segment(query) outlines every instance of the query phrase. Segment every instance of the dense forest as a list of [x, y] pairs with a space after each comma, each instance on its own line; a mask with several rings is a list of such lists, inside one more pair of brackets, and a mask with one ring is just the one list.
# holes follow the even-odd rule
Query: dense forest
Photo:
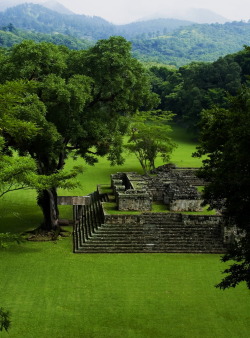
[[197, 24], [180, 28], [170, 34], [151, 38], [133, 40], [133, 50], [137, 59], [181, 66], [187, 64], [193, 61], [214, 61], [220, 57], [241, 50], [244, 44], [248, 44], [250, 40], [250, 23], [240, 22], [230, 22], [232, 23], [218, 24]]
[[195, 130], [196, 130], [200, 119], [200, 114], [203, 109], [209, 109], [216, 105], [224, 108], [228, 108], [229, 97], [237, 94], [243, 85], [247, 84], [248, 78], [250, 74], [249, 62], [250, 54], [250, 48], [246, 46], [242, 51], [222, 57], [212, 63], [196, 62], [190, 64], [179, 68], [178, 70], [170, 67], [159, 67], [155, 66], [150, 68], [151, 79], [154, 91], [161, 97], [161, 103], [158, 108], [165, 110], [171, 110], [175, 114], [175, 120]]
[[71, 49], [79, 50], [82, 49], [87, 49], [95, 43], [92, 41], [75, 38], [75, 37], [58, 33], [48, 34], [30, 31], [27, 31], [16, 28], [11, 23], [6, 26], [3, 26], [0, 31], [0, 47], [10, 47], [14, 45], [19, 43], [24, 40], [31, 40], [37, 42], [50, 42], [56, 45], [63, 45]]

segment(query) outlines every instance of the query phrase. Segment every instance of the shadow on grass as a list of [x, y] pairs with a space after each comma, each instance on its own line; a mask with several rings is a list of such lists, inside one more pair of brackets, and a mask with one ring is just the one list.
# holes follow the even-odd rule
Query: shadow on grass
[[42, 251], [44, 250], [40, 247], [33, 247], [29, 246], [24, 244], [14, 244], [10, 246], [7, 248], [0, 248], [0, 254], [6, 253], [14, 255], [18, 254], [18, 255], [22, 254], [31, 253], [37, 253]]

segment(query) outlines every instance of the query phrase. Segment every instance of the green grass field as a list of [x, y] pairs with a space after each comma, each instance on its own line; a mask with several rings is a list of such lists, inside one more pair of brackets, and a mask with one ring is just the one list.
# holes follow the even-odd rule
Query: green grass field
[[[72, 237], [53, 242], [25, 243], [0, 250], [0, 306], [10, 310], [12, 315], [12, 326], [9, 333], [0, 332], [0, 337], [19, 338], [117, 338], [121, 337], [142, 338], [173, 337], [177, 338], [188, 337], [245, 338], [250, 336], [250, 310], [249, 293], [244, 284], [234, 290], [220, 291], [213, 286], [221, 280], [221, 272], [225, 267], [220, 261], [218, 255], [176, 254], [72, 254]], [[5, 196], [0, 202], [0, 232], [20, 232], [31, 229], [38, 225], [41, 219], [41, 214], [36, 204], [34, 191], [20, 191]], [[110, 173], [118, 171], [139, 171], [137, 160], [130, 156], [123, 167], [109, 167], [105, 159], [101, 159], [98, 165], [94, 167], [85, 166], [85, 171], [81, 176], [82, 187], [70, 192], [60, 191], [64, 195], [83, 195], [92, 192], [98, 183], [108, 184]], [[172, 161], [180, 166], [199, 166], [199, 160], [190, 157], [196, 145], [185, 138], [180, 130], [176, 130], [176, 137], [180, 146], [173, 155]], [[62, 216], [69, 217], [72, 211], [68, 208], [62, 208]], [[68, 166], [75, 164], [70, 160]]]

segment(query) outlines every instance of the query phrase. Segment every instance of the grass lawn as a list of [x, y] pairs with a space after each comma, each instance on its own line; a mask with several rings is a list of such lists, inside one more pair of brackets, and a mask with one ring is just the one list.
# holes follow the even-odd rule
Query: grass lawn
[[[72, 238], [65, 238], [56, 242], [33, 243], [29, 242], [0, 250], [0, 306], [10, 310], [12, 314], [12, 326], [9, 333], [0, 332], [0, 337], [17, 338], [127, 338], [187, 337], [194, 338], [207, 337], [244, 338], [249, 337], [250, 327], [250, 310], [249, 293], [244, 284], [234, 290], [222, 291], [213, 288], [221, 279], [221, 272], [225, 267], [219, 260], [219, 255], [179, 254], [72, 254]], [[6, 195], [0, 202], [0, 232], [12, 231], [17, 232], [31, 229], [41, 221], [41, 214], [36, 204], [34, 191], [23, 191]], [[105, 159], [101, 159], [99, 164], [94, 167], [86, 166], [86, 170], [80, 178], [83, 186], [71, 192], [61, 191], [64, 195], [84, 195], [94, 190], [97, 183], [109, 184], [109, 173], [120, 171], [139, 171], [136, 158], [130, 157], [123, 167], [109, 168]], [[173, 162], [184, 166], [199, 165], [197, 161], [189, 156], [194, 150], [195, 144], [185, 140], [182, 147], [177, 148], [173, 156]], [[62, 213], [65, 217], [70, 215], [71, 209], [63, 208]], [[68, 167], [74, 163], [70, 161]]]
[[249, 337], [250, 321], [250, 310], [249, 293], [243, 285], [236, 289], [223, 292], [212, 287], [220, 280], [221, 265], [218, 255], [170, 254], [113, 254], [79, 255], [71, 253], [71, 242], [65, 239], [56, 243], [27, 243], [1, 252], [1, 305], [9, 309], [12, 313], [13, 326], [9, 334], [1, 332], [1, 337], [22, 338], [42, 338], [46, 337], [65, 338], [141, 337], [191, 337], [242, 338]]

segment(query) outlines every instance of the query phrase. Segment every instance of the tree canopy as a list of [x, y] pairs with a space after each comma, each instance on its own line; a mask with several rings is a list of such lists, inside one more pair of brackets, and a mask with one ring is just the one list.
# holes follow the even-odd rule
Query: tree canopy
[[238, 230], [238, 234], [231, 246], [228, 253], [223, 257], [223, 261], [235, 260], [235, 263], [224, 271], [227, 275], [218, 286], [223, 289], [230, 287], [234, 287], [243, 281], [247, 283], [248, 288], [250, 288], [250, 225], [249, 221], [250, 217], [250, 159], [249, 155], [250, 143], [250, 89], [246, 87], [236, 96], [231, 98], [229, 109], [216, 108], [203, 111], [201, 120], [202, 130], [200, 140], [201, 142], [196, 155], [200, 156], [207, 155], [207, 159], [203, 160], [203, 166], [200, 172], [200, 176], [204, 178], [208, 183], [204, 191], [205, 203], [209, 203], [211, 206], [221, 210], [225, 218], [227, 225], [236, 225]]
[[166, 67], [157, 67], [155, 66], [150, 68], [153, 90], [160, 96], [161, 100], [160, 109], [172, 111], [176, 115], [174, 120], [196, 131], [199, 129], [197, 127], [200, 120], [200, 114], [203, 109], [209, 109], [216, 105], [225, 108], [229, 108], [229, 101], [228, 99], [230, 95], [235, 96], [245, 83], [250, 73], [249, 68], [249, 47], [246, 46], [241, 52], [221, 58], [212, 63], [195, 62], [177, 69]]
[[145, 173], [148, 173], [150, 170], [155, 169], [155, 160], [158, 155], [161, 157], [164, 162], [169, 161], [171, 152], [172, 152], [175, 146], [170, 137], [171, 127], [168, 125], [174, 115], [169, 112], [155, 111], [154, 112], [148, 111], [135, 116], [132, 121], [129, 128], [129, 138], [128, 143], [126, 147], [130, 152], [135, 154], [141, 165]]
[[[24, 86], [20, 93], [22, 101], [15, 101], [8, 113], [1, 133], [4, 140], [5, 151], [11, 149], [34, 160], [37, 167], [37, 173], [40, 177], [41, 185], [37, 187], [38, 193], [38, 202], [44, 212], [44, 229], [58, 228], [58, 212], [56, 199], [57, 195], [56, 188], [62, 184], [65, 179], [74, 176], [79, 167], [72, 173], [63, 173], [65, 161], [69, 156], [82, 156], [87, 163], [94, 164], [99, 156], [107, 155], [112, 164], [124, 162], [121, 153], [122, 135], [126, 132], [129, 119], [138, 109], [142, 108], [150, 109], [158, 102], [157, 95], [151, 92], [151, 86], [146, 72], [138, 61], [131, 56], [131, 46], [126, 40], [120, 37], [113, 37], [108, 40], [101, 40], [93, 47], [86, 51], [71, 51], [65, 47], [55, 45], [48, 43], [37, 43], [30, 41], [25, 41], [15, 46], [8, 52], [1, 55], [0, 64], [0, 71], [2, 86], [12, 86], [15, 90], [23, 80]], [[14, 114], [15, 119], [32, 134], [28, 141], [24, 138], [20, 138], [20, 133], [15, 134], [14, 120], [8, 125], [8, 119]], [[2, 99], [9, 98], [6, 90]], [[46, 178], [49, 178], [50, 184], [46, 186]], [[33, 136], [32, 128], [37, 131]], [[25, 102], [32, 103], [25, 106]]]

